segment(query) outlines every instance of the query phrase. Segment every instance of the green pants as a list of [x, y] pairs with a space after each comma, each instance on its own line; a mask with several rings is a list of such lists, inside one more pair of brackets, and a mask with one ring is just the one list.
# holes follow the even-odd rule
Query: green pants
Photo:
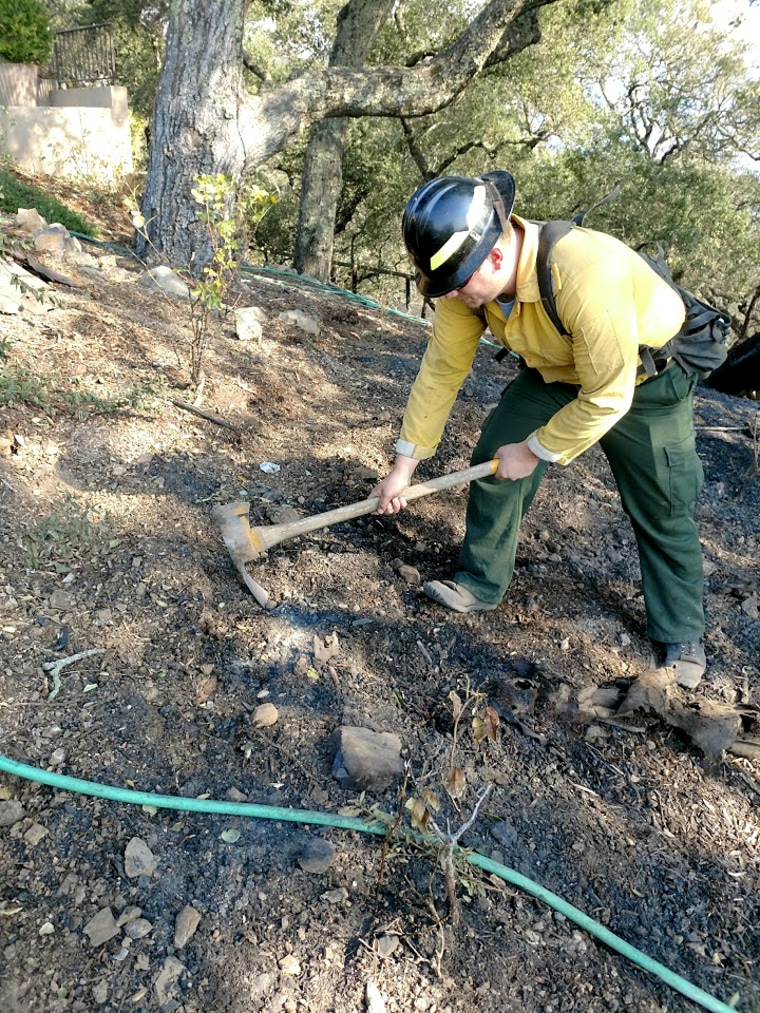
[[[698, 639], [704, 631], [702, 551], [693, 513], [703, 480], [702, 466], [696, 452], [693, 422], [693, 390], [697, 380], [675, 365], [660, 376], [637, 387], [630, 411], [599, 441], [615, 477], [624, 510], [631, 520], [638, 547], [647, 617], [647, 633], [655, 642], [676, 643]], [[467, 515], [467, 529], [456, 580], [485, 602], [496, 603], [504, 596], [513, 574], [521, 520], [528, 511], [548, 464], [541, 460], [532, 476], [515, 482], [488, 478], [471, 484]], [[506, 389], [499, 404], [488, 417], [472, 457], [473, 465], [489, 459], [504, 444], [521, 442], [577, 396], [577, 388], [568, 384], [545, 382], [536, 370], [525, 368]]]

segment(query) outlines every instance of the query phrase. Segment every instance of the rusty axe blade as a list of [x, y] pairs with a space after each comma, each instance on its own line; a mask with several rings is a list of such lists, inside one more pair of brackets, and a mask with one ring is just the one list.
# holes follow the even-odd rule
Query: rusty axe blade
[[235, 502], [228, 504], [215, 506], [212, 510], [212, 517], [219, 525], [223, 540], [234, 562], [241, 565], [257, 558], [264, 552], [265, 546], [256, 529], [252, 529], [249, 522], [249, 502]]

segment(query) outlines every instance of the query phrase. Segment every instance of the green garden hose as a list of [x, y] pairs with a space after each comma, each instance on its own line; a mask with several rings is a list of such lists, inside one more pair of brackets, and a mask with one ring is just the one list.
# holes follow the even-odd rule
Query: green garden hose
[[[389, 828], [384, 824], [328, 813], [248, 803], [238, 803], [164, 795], [119, 788], [51, 772], [0, 755], [0, 769], [14, 776], [65, 790], [119, 802], [190, 812], [212, 813], [324, 826], [385, 836]], [[631, 945], [564, 900], [523, 875], [478, 853], [464, 852], [470, 864], [492, 874], [540, 900], [633, 963], [659, 978], [676, 991], [714, 1013], [735, 1013], [736, 1008], [718, 1000]], [[431, 845], [440, 843], [431, 838]]]

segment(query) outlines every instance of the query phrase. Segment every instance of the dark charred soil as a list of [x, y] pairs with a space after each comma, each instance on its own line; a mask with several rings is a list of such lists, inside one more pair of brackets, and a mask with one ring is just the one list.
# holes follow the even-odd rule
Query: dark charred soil
[[[335, 813], [380, 811], [403, 820], [391, 839], [318, 825], [132, 806], [0, 773], [0, 1001], [4, 1010], [31, 1013], [174, 1010], [196, 1013], [272, 1011], [525, 1011], [531, 1013], [693, 1010], [694, 1003], [528, 893], [472, 867], [458, 871], [455, 920], [435, 847], [408, 838], [405, 800], [442, 789], [453, 760], [464, 776], [459, 815], [444, 801], [437, 819], [455, 828], [472, 813], [481, 790], [492, 788], [462, 844], [528, 877], [704, 991], [747, 1011], [760, 1011], [760, 760], [728, 750], [704, 749], [655, 709], [620, 716], [608, 704], [650, 668], [635, 546], [603, 456], [594, 449], [566, 469], [551, 469], [527, 520], [514, 585], [498, 610], [471, 617], [446, 614], [421, 595], [421, 580], [452, 575], [463, 530], [466, 488], [429, 496], [393, 519], [366, 517], [277, 545], [247, 570], [270, 594], [274, 608], [262, 610], [240, 582], [210, 514], [214, 504], [247, 499], [254, 525], [269, 525], [363, 499], [389, 464], [405, 400], [428, 334], [429, 325], [281, 274], [244, 274], [239, 299], [265, 311], [262, 341], [236, 341], [231, 316], [213, 322], [201, 410], [232, 430], [183, 408], [190, 328], [183, 303], [144, 289], [134, 260], [88, 245], [99, 266], [88, 274], [59, 264], [84, 287], [55, 287], [61, 305], [0, 320], [4, 377], [47, 379], [0, 405], [0, 753], [47, 771], [141, 791]], [[698, 389], [698, 447], [707, 475], [697, 513], [707, 564], [708, 676], [695, 692], [670, 691], [693, 714], [734, 708], [750, 729], [760, 694], [758, 404]], [[399, 735], [407, 772], [384, 791], [352, 793], [332, 776], [334, 730], [346, 724]], [[454, 409], [439, 455], [420, 469], [423, 478], [465, 467], [482, 419], [516, 367], [496, 364], [485, 344]], [[298, 859], [314, 837], [335, 845], [334, 861], [323, 872], [304, 872]], [[498, 740], [476, 743], [470, 718], [487, 704], [498, 717]], [[134, 838], [146, 845], [156, 866], [137, 874], [126, 848]], [[188, 905], [200, 916], [188, 940], [175, 939], [175, 920]], [[318, 337], [278, 316], [296, 308], [319, 320]], [[264, 700], [276, 705], [277, 723], [258, 728], [253, 715]], [[107, 908], [118, 930], [101, 939], [90, 921]], [[455, 730], [452, 691], [468, 708]], [[52, 662], [96, 650], [54, 673]]]

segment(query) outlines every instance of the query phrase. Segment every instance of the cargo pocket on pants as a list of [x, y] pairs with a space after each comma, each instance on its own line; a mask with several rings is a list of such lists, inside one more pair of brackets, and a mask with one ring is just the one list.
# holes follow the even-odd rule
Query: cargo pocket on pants
[[664, 447], [668, 468], [670, 515], [677, 514], [685, 510], [692, 510], [701, 491], [704, 475], [702, 463], [696, 451], [694, 434], [677, 444]]

